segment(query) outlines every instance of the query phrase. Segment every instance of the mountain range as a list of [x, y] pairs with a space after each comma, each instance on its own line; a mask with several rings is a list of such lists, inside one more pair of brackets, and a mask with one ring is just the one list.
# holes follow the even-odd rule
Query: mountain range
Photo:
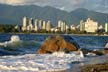
[[0, 24], [17, 24], [21, 25], [22, 23], [22, 19], [25, 15], [27, 18], [40, 19], [47, 21], [50, 20], [53, 25], [56, 25], [58, 20], [62, 20], [66, 21], [67, 24], [79, 24], [81, 19], [85, 20], [89, 17], [95, 21], [96, 21], [100, 24], [106, 24], [104, 23], [108, 22], [108, 14], [101, 13], [88, 10], [83, 8], [79, 8], [73, 11], [69, 12], [65, 11], [55, 8], [48, 6], [42, 7], [34, 5], [29, 5], [17, 6], [13, 6], [4, 4], [0, 4]]

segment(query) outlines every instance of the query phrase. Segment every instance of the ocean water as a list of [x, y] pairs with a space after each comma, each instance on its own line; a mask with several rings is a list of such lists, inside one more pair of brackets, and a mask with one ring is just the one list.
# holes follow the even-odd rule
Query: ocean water
[[[105, 62], [106, 60], [104, 58], [108, 57], [107, 55], [105, 56], [97, 57], [99, 56], [93, 57], [83, 57], [80, 55], [73, 52], [69, 54], [65, 54], [61, 52], [62, 53], [45, 54], [42, 55], [36, 54], [36, 52], [41, 46], [46, 38], [51, 35], [35, 34], [0, 34], [0, 43], [3, 43], [7, 41], [10, 41], [11, 36], [14, 35], [18, 35], [22, 41], [21, 43], [17, 43], [13, 45], [5, 46], [0, 46], [0, 72], [32, 72], [40, 72], [57, 71], [61, 70], [72, 69], [74, 67], [78, 67], [85, 64], [89, 64]], [[69, 36], [73, 37], [80, 46], [80, 48], [86, 48], [91, 50], [96, 49], [100, 49], [104, 48], [105, 44], [108, 42], [108, 37], [106, 36], [81, 36], [75, 35], [71, 35]], [[80, 68], [79, 70], [76, 71], [80, 71]]]

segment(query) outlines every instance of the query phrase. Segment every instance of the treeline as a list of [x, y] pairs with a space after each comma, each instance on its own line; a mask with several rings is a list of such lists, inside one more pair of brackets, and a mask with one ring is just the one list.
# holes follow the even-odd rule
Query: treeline
[[17, 25], [6, 25], [2, 24], [2, 26], [0, 23], [0, 33], [6, 33], [15, 32], [16, 31], [14, 27]]
[[[47, 33], [45, 34], [49, 33], [53, 34], [51, 33], [58, 34], [99, 34], [99, 35], [103, 34], [107, 34], [108, 36], [108, 32], [104, 32], [106, 31], [104, 29], [98, 30], [97, 31], [93, 33], [89, 33], [85, 31], [80, 31], [79, 29], [71, 30], [69, 29], [63, 32], [59, 31], [54, 32], [56, 31], [47, 31], [42, 29], [37, 31], [21, 31], [21, 26], [16, 25], [11, 25], [13, 24], [9, 25], [5, 24], [0, 24], [0, 33], [26, 33], [24, 34], [29, 33]], [[15, 27], [17, 26], [17, 28]]]
[[47, 31], [43, 29], [41, 29], [37, 31], [19, 31], [22, 33], [38, 33], [51, 34], [96, 34], [94, 33], [88, 33], [85, 31], [73, 30], [69, 30], [71, 29], [61, 32], [63, 31]]

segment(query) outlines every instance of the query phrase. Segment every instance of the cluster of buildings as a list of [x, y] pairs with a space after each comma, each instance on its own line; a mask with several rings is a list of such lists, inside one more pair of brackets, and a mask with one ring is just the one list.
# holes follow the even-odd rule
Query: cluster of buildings
[[31, 19], [33, 18], [27, 19], [27, 17], [25, 17], [23, 18], [22, 31], [37, 31], [41, 29], [43, 29], [47, 31], [50, 31], [51, 27], [51, 22], [50, 21], [46, 22], [41, 20], [36, 19], [36, 20]]
[[80, 22], [80, 31], [92, 32], [92, 33], [97, 31], [98, 30], [105, 30], [103, 31], [108, 32], [108, 23], [105, 23], [105, 24], [104, 28], [101, 24], [100, 26], [99, 23], [89, 18], [84, 22], [82, 19]]
[[56, 27], [52, 27], [51, 22], [49, 21], [45, 22], [47, 21], [41, 20], [37, 20], [39, 19], [33, 20], [32, 18], [28, 19], [26, 18], [28, 17], [24, 17], [23, 19], [22, 28], [21, 26], [23, 32], [24, 31], [36, 31], [34, 32], [41, 30], [49, 31], [53, 31], [57, 32], [58, 31], [62, 31], [62, 32], [66, 31], [68, 27], [65, 22], [66, 21], [58, 21], [58, 25]]
[[67, 25], [65, 21], [59, 20], [57, 24], [57, 26], [53, 27], [52, 28], [51, 21], [38, 20], [38, 19], [35, 20], [31, 18], [29, 20], [26, 16], [25, 18], [24, 16], [23, 21], [21, 29], [22, 27], [22, 31], [34, 31], [35, 32], [41, 30], [49, 31], [53, 31], [58, 32], [56, 31], [62, 32], [66, 32], [68, 30], [79, 30], [80, 31], [93, 32], [91, 33], [95, 32], [100, 29], [104, 29], [106, 33], [107, 31], [108, 33], [108, 23], [105, 24], [105, 27], [104, 27], [101, 25], [99, 26], [98, 22], [95, 21], [89, 18], [85, 21], [83, 20], [81, 20], [79, 25], [76, 26], [72, 24], [73, 25], [68, 26], [70, 25]]
[[97, 29], [98, 31], [98, 22], [96, 22], [92, 20], [91, 20], [92, 19], [88, 18], [85, 23], [82, 19], [80, 22], [80, 31], [92, 32], [96, 32]]

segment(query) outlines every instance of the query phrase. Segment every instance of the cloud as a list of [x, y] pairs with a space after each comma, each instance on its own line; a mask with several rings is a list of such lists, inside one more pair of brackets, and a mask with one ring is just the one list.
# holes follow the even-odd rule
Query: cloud
[[83, 6], [82, 7], [87, 9], [97, 11], [97, 12], [108, 13], [108, 9], [107, 11], [108, 7], [108, 0], [87, 0]]
[[0, 3], [8, 4], [13, 5], [28, 5], [32, 4], [42, 6], [50, 6], [64, 10], [69, 11], [73, 10], [79, 7], [79, 5], [80, 5], [86, 0], [0, 0]]
[[65, 7], [60, 7], [62, 8], [58, 8], [61, 10], [65, 10]]
[[17, 5], [20, 4], [18, 5], [23, 4], [34, 4], [43, 5], [41, 6], [46, 5], [50, 5], [54, 6], [58, 5], [56, 6], [60, 5], [59, 6], [63, 5], [67, 6], [68, 5], [77, 5], [86, 0], [0, 0], [1, 3], [4, 3], [13, 5]]
[[107, 11], [108, 7], [108, 0], [0, 0], [0, 3], [14, 5], [28, 5], [32, 4], [42, 6], [50, 6], [64, 10], [69, 11], [71, 11], [77, 8], [85, 8], [91, 10], [108, 13], [108, 9]]
[[17, 5], [19, 5], [25, 2], [24, 0], [1, 0], [0, 2], [4, 4]]

